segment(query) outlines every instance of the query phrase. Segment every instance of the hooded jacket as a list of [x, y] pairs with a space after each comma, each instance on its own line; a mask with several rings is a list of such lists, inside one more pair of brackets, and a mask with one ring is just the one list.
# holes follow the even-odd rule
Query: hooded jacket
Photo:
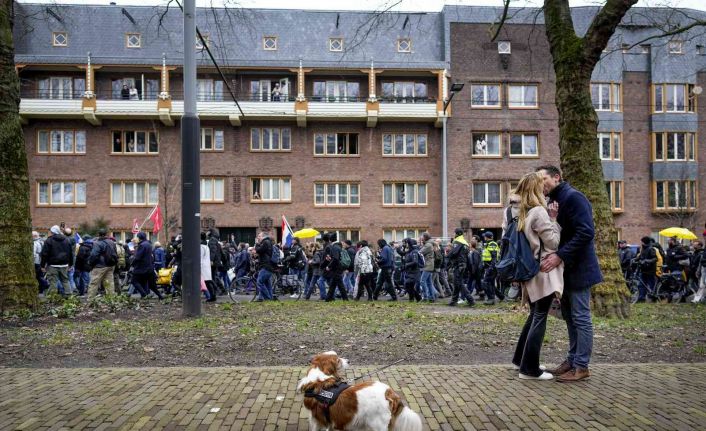
[[448, 253], [448, 262], [450, 267], [457, 268], [464, 270], [467, 266], [468, 257], [468, 252], [469, 246], [463, 235], [458, 235], [452, 242], [453, 246], [452, 250]]
[[425, 265], [423, 270], [427, 272], [431, 272], [435, 270], [434, 259], [434, 242], [431, 238], [425, 242], [423, 247], [421, 248], [420, 252], [423, 256], [425, 260]]
[[41, 266], [73, 266], [74, 262], [74, 254], [69, 241], [62, 233], [56, 234], [56, 233], [45, 240], [41, 255]]

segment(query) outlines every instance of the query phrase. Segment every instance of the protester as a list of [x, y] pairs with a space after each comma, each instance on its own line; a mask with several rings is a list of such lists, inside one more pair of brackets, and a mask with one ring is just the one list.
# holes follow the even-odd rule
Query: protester
[[74, 263], [74, 253], [67, 238], [63, 235], [59, 226], [55, 225], [50, 228], [50, 236], [44, 242], [40, 256], [40, 264], [46, 275], [48, 285], [47, 292], [48, 293], [55, 289], [60, 293], [56, 282], [60, 282], [63, 286], [65, 296], [71, 294], [71, 286], [68, 277], [69, 268], [72, 268]]
[[329, 233], [327, 238], [324, 239], [325, 247], [324, 246], [323, 276], [326, 280], [329, 286], [328, 292], [325, 301], [330, 302], [334, 300], [334, 294], [337, 288], [343, 300], [347, 302], [348, 298], [346, 289], [343, 283], [342, 275], [346, 268], [341, 262], [341, 253], [345, 252], [342, 248], [341, 244], [337, 241], [337, 237], [336, 233]]
[[312, 268], [312, 276], [307, 286], [305, 293], [305, 299], [309, 300], [315, 287], [318, 287], [320, 300], [326, 300], [326, 290], [322, 276], [323, 252], [323, 246], [317, 242], [313, 248], [313, 253], [311, 258], [309, 261], [309, 267]]
[[451, 271], [453, 287], [453, 291], [451, 300], [448, 305], [455, 306], [459, 303], [459, 295], [462, 295], [469, 307], [475, 305], [475, 301], [468, 291], [464, 283], [464, 279], [468, 266], [468, 260], [469, 246], [464, 237], [464, 230], [460, 228], [455, 228], [455, 237], [451, 245], [451, 249], [448, 254], [449, 267]]
[[79, 295], [82, 296], [87, 292], [89, 286], [91, 268], [89, 261], [93, 246], [93, 241], [91, 235], [84, 235], [76, 256], [75, 265], [75, 274], [77, 290]]
[[368, 301], [372, 301], [375, 282], [374, 260], [372, 252], [370, 249], [367, 241], [364, 240], [359, 242], [359, 248], [354, 259], [354, 273], [358, 274], [360, 278], [358, 282], [358, 289], [354, 300], [358, 301], [362, 296], [363, 292], [366, 292]]
[[692, 302], [698, 303], [704, 300], [706, 296], [706, 252], [702, 252], [699, 259], [699, 266], [698, 264], [696, 275], [699, 281], [699, 288], [692, 301]]
[[[540, 353], [546, 330], [547, 315], [555, 297], [561, 297], [563, 290], [563, 265], [561, 263], [549, 271], [538, 273], [531, 279], [521, 284], [530, 304], [530, 312], [520, 335], [512, 362], [519, 371], [519, 379], [551, 380], [555, 376], [542, 370], [540, 366]], [[543, 193], [543, 176], [535, 171], [525, 175], [519, 182], [516, 190], [519, 200], [517, 216], [512, 214], [512, 208], [508, 208], [504, 217], [503, 230], [507, 229], [512, 220], [516, 220], [516, 230], [524, 234], [535, 258], [540, 260], [558, 249], [561, 229], [556, 221], [558, 211], [556, 202], [547, 208]]]
[[671, 273], [680, 276], [684, 269], [689, 266], [689, 256], [676, 237], [673, 237], [668, 240], [668, 246], [665, 257], [664, 262], [668, 269]]
[[41, 254], [44, 243], [44, 240], [40, 236], [40, 234], [36, 231], [32, 231], [33, 245], [33, 257], [35, 272], [35, 277], [38, 283], [38, 289], [39, 293], [43, 293], [47, 288], [48, 284], [44, 277], [41, 262]]
[[623, 240], [618, 241], [620, 263], [623, 274], [625, 278], [628, 278], [631, 265], [633, 260], [636, 256], [632, 249], [627, 245], [627, 241]]
[[420, 278], [420, 272], [422, 268], [419, 263], [419, 257], [420, 253], [416, 240], [409, 238], [404, 238], [402, 246], [397, 248], [397, 252], [403, 257], [403, 265], [404, 287], [407, 293], [410, 302], [414, 301], [419, 302], [423, 299], [422, 298], [417, 288]]
[[397, 301], [397, 297], [393, 281], [392, 273], [395, 266], [394, 249], [387, 243], [385, 239], [379, 239], [377, 242], [379, 249], [379, 256], [377, 260], [377, 263], [380, 270], [377, 280], [375, 289], [373, 293], [373, 299], [377, 300], [383, 287], [383, 285], [390, 296], [389, 301]]
[[275, 266], [273, 262], [273, 244], [267, 233], [261, 232], [257, 238], [255, 248], [258, 258], [258, 271], [257, 281], [258, 297], [256, 301], [261, 302], [265, 300], [275, 300], [271, 281]]
[[504, 300], [504, 296], [502, 292], [497, 289], [496, 284], [497, 274], [496, 265], [500, 250], [498, 244], [494, 240], [493, 232], [487, 231], [482, 235], [485, 241], [482, 252], [482, 258], [484, 269], [483, 277], [482, 281], [486, 295], [485, 305], [494, 305], [496, 302], [496, 293], [500, 301]]
[[557, 377], [558, 381], [567, 382], [581, 381], [590, 377], [589, 365], [593, 342], [593, 328], [590, 309], [591, 287], [603, 281], [594, 245], [595, 232], [591, 205], [586, 197], [563, 180], [559, 168], [547, 165], [536, 169], [542, 174], [544, 181], [544, 194], [550, 197], [550, 202], [558, 202], [559, 209], [557, 220], [562, 230], [558, 252], [544, 256], [541, 265], [542, 272], [549, 273], [564, 262], [564, 292], [561, 299], [561, 310], [566, 323], [569, 340], [569, 350], [566, 360], [559, 366], [549, 372]]
[[435, 267], [434, 254], [434, 242], [428, 232], [424, 232], [421, 236], [421, 241], [423, 245], [419, 251], [424, 259], [424, 266], [422, 269], [420, 283], [423, 299], [429, 302], [435, 302], [437, 297], [436, 290], [433, 283], [434, 265]]
[[207, 244], [209, 249], [211, 262], [211, 266], [212, 282], [220, 294], [226, 294], [225, 286], [221, 277], [221, 273], [224, 272], [224, 268], [223, 249], [220, 243], [218, 230], [214, 228], [210, 228], [208, 232], [208, 240]]
[[645, 302], [648, 291], [653, 293], [657, 279], [657, 252], [650, 237], [646, 236], [641, 239], [641, 249], [637, 258], [640, 271], [640, 279], [638, 285], [638, 297], [636, 302]]
[[117, 262], [117, 252], [115, 243], [108, 239], [106, 229], [101, 228], [98, 232], [98, 238], [94, 240], [92, 250], [88, 260], [88, 263], [91, 269], [89, 286], [88, 291], [88, 299], [95, 298], [104, 282], [107, 286], [105, 291], [108, 295], [112, 290], [120, 294], [119, 285], [116, 290], [113, 274], [114, 268]]
[[166, 253], [160, 242], [156, 241], [154, 244], [153, 259], [154, 257], [154, 268], [156, 272], [166, 267]]

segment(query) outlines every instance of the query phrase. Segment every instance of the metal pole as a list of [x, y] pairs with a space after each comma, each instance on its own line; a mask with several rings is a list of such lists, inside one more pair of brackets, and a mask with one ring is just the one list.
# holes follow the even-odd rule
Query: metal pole
[[448, 195], [447, 172], [447, 125], [446, 106], [445, 104], [442, 120], [443, 127], [442, 130], [442, 203], [442, 233], [444, 238], [448, 238]]
[[183, 76], [184, 100], [184, 114], [181, 120], [182, 172], [182, 275], [183, 315], [187, 317], [201, 316], [200, 283], [200, 168], [199, 137], [200, 125], [197, 112], [196, 95], [196, 55], [195, 48], [196, 34], [195, 11], [195, 0], [184, 0], [184, 53]]

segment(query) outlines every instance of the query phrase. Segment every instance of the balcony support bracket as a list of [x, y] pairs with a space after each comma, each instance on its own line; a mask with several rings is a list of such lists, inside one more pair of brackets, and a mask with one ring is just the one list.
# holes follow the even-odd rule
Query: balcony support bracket
[[296, 118], [298, 127], [306, 127], [307, 119], [307, 110], [303, 110], [297, 109], [296, 112]]
[[174, 122], [171, 116], [171, 112], [170, 109], [166, 108], [159, 108], [158, 111], [160, 120], [164, 125], [169, 126], [173, 126]]
[[101, 120], [96, 116], [96, 112], [94, 108], [84, 107], [82, 109], [84, 118], [92, 125], [96, 126], [100, 126], [101, 124]]
[[230, 122], [232, 126], [238, 127], [242, 125], [241, 116], [237, 114], [231, 114], [228, 116], [229, 122]]

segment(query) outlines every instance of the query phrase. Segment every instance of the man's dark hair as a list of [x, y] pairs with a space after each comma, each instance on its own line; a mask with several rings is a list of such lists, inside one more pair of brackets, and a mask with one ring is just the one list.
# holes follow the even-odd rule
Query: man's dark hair
[[562, 174], [561, 169], [553, 165], [544, 165], [536, 168], [536, 171], [540, 171], [543, 170], [547, 172], [550, 176], [558, 176], [562, 179]]
[[105, 237], [107, 234], [106, 229], [102, 228], [100, 228], [97, 233], [99, 237]]
[[344, 240], [343, 242], [349, 246], [352, 246], [352, 241], [348, 239]]
[[421, 236], [424, 241], [428, 241], [431, 238], [429, 233], [427, 232], [423, 232]]
[[337, 240], [337, 234], [334, 232], [332, 232], [328, 234], [329, 236], [329, 241], [332, 242], [336, 242]]
[[377, 240], [378, 247], [381, 249], [387, 245], [387, 244], [386, 240], [381, 238]]
[[363, 240], [359, 241], [358, 245], [361, 247], [367, 247], [369, 245], [367, 241], [366, 240]]
[[328, 233], [323, 233], [321, 236], [322, 241], [325, 242], [330, 242], [330, 234]]
[[464, 230], [461, 228], [456, 228], [454, 232], [456, 236], [460, 236], [464, 234]]
[[641, 242], [644, 244], [648, 245], [651, 244], [653, 239], [652, 238], [648, 236], [645, 236], [641, 238]]

